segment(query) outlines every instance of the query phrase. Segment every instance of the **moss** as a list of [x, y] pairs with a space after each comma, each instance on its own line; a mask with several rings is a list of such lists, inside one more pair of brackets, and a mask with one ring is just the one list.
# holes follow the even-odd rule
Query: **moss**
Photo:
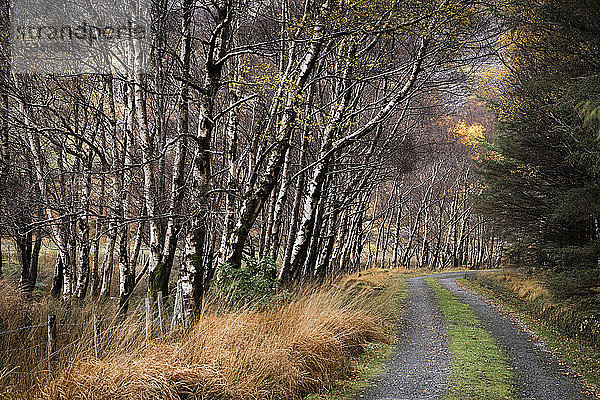
[[510, 383], [512, 375], [507, 364], [506, 358], [491, 335], [481, 327], [481, 323], [475, 316], [469, 306], [460, 302], [434, 278], [426, 278], [426, 282], [434, 291], [438, 297], [444, 317], [448, 324], [449, 348], [452, 355], [452, 370], [451, 379], [454, 385], [444, 398], [450, 400], [465, 400], [469, 399], [478, 400], [490, 400], [513, 399], [513, 390]]

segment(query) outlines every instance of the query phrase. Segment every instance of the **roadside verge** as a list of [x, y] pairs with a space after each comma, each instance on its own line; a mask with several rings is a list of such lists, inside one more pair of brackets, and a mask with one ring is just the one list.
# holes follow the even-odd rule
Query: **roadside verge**
[[[463, 286], [492, 300], [506, 313], [513, 314], [516, 318], [524, 323], [523, 329], [529, 329], [533, 335], [542, 339], [548, 351], [552, 353], [560, 362], [569, 367], [577, 375], [582, 377], [585, 381], [587, 394], [600, 398], [600, 349], [568, 336], [563, 333], [550, 321], [542, 318], [540, 313], [527, 306], [527, 301], [510, 292], [508, 288], [502, 286], [501, 281], [496, 281], [488, 275], [483, 281], [476, 276], [458, 281]], [[553, 306], [548, 303], [548, 307]]]

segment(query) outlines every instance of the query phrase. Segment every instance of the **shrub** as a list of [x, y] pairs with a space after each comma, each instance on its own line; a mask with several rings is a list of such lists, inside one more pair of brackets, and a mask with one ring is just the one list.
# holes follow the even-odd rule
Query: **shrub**
[[243, 306], [254, 308], [261, 308], [269, 305], [279, 288], [279, 283], [277, 279], [277, 267], [273, 259], [268, 256], [260, 258], [249, 258], [245, 260], [245, 265], [240, 268], [235, 268], [227, 264], [223, 264], [219, 269], [219, 273], [212, 286], [220, 295], [225, 296], [232, 305]]

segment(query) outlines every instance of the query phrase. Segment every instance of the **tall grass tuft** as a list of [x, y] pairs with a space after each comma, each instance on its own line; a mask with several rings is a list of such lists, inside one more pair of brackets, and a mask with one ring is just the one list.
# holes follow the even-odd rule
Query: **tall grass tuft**
[[[535, 278], [517, 271], [498, 272], [478, 274], [474, 279], [479, 283], [499, 293], [509, 300], [518, 301], [518, 306], [528, 311], [532, 315], [545, 321], [567, 336], [600, 349], [600, 286], [596, 283], [591, 283], [583, 280], [580, 273], [575, 273], [571, 276], [560, 275], [554, 276], [547, 274], [543, 277], [538, 274]], [[568, 293], [558, 293], [570, 286]], [[584, 293], [581, 288], [589, 289]]]
[[[124, 321], [110, 320], [105, 331], [103, 355], [99, 359], [93, 354], [91, 325], [87, 324], [76, 333], [78, 337], [52, 373], [45, 371], [43, 366], [33, 371], [22, 371], [28, 378], [24, 380], [9, 372], [0, 383], [9, 389], [2, 399], [49, 400], [78, 400], [207, 399], [300, 399], [311, 393], [318, 393], [329, 389], [348, 372], [350, 361], [365, 350], [366, 344], [388, 342], [389, 336], [384, 328], [392, 316], [389, 312], [389, 298], [367, 284], [359, 293], [348, 291], [336, 285], [325, 289], [306, 289], [261, 311], [246, 309], [232, 311], [215, 303], [207, 305], [203, 313], [184, 335], [158, 337], [146, 343], [144, 333], [143, 310], [133, 313]], [[88, 307], [87, 314], [71, 315], [71, 323], [88, 321], [93, 310]], [[30, 361], [12, 359], [12, 365]], [[35, 359], [43, 358], [43, 351]]]
[[74, 360], [88, 357], [93, 354], [93, 331], [92, 318], [96, 315], [102, 316], [104, 347], [111, 347], [117, 343], [124, 350], [133, 343], [137, 343], [144, 330], [141, 308], [120, 320], [116, 316], [116, 303], [109, 299], [96, 301], [87, 300], [83, 302], [73, 301], [69, 303], [47, 296], [37, 298], [20, 293], [18, 282], [9, 278], [2, 278], [0, 282], [0, 388], [0, 399], [27, 399], [32, 397], [32, 390], [51, 378], [47, 354], [47, 318], [50, 313], [56, 316], [57, 332], [55, 347], [55, 357], [58, 363], [52, 366], [53, 371], [60, 370]]

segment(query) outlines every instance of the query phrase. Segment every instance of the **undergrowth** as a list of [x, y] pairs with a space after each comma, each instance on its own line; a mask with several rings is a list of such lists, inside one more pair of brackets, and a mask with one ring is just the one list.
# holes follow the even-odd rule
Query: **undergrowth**
[[[93, 350], [91, 329], [88, 323], [91, 313], [102, 311], [84, 307], [85, 312], [75, 313], [67, 309], [63, 311], [71, 326], [61, 330], [67, 335], [59, 345], [59, 360], [52, 374], [45, 370], [43, 329], [31, 338], [23, 337], [19, 344], [14, 336], [3, 348], [19, 347], [24, 349], [32, 345], [41, 345], [33, 360], [25, 359], [27, 352], [23, 350], [4, 367], [0, 383], [5, 389], [0, 395], [1, 399], [48, 400], [69, 400], [224, 399], [300, 399], [311, 393], [325, 393], [353, 374], [353, 360], [390, 341], [389, 330], [398, 313], [389, 303], [393, 295], [389, 284], [384, 284], [389, 278], [385, 272], [386, 278], [375, 285], [368, 279], [351, 282], [347, 279], [335, 285], [323, 288], [307, 288], [262, 310], [245, 308], [221, 313], [213, 303], [186, 334], [173, 337], [165, 335], [146, 343], [144, 337], [143, 310], [133, 313], [124, 321], [106, 321], [103, 340], [103, 355], [96, 357]], [[15, 314], [2, 314], [2, 329], [20, 326], [41, 321], [39, 303], [10, 292], [11, 284], [0, 285], [3, 310], [13, 310]], [[30, 360], [39, 367], [29, 371], [26, 367]]]
[[222, 298], [235, 307], [247, 307], [257, 309], [268, 307], [271, 302], [277, 294], [282, 295], [282, 291], [278, 292], [279, 288], [279, 282], [277, 279], [277, 266], [274, 260], [268, 256], [260, 258], [250, 258], [246, 259], [244, 268], [234, 268], [226, 263], [221, 265], [218, 270], [217, 278], [213, 279], [211, 288], [216, 295]]
[[590, 277], [583, 271], [557, 274], [548, 272], [543, 274], [537, 273], [534, 278], [523, 272], [513, 271], [479, 273], [473, 279], [482, 285], [492, 289], [520, 308], [545, 321], [563, 334], [577, 340], [600, 349], [600, 276], [596, 273]]

